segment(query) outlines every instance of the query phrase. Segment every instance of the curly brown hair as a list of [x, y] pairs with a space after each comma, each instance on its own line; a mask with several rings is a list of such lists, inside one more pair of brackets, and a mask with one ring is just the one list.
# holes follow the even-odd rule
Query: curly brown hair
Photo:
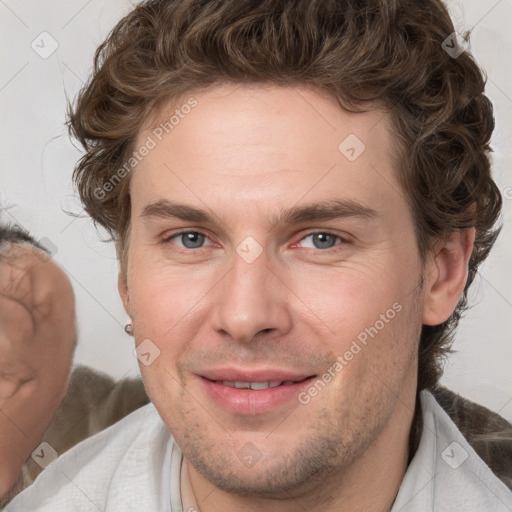
[[441, 376], [444, 357], [449, 353], [455, 329], [467, 304], [467, 292], [481, 262], [486, 258], [500, 230], [496, 226], [503, 200], [490, 172], [490, 139], [494, 126], [493, 107], [484, 93], [486, 79], [468, 51], [452, 53], [447, 49], [455, 46], [455, 29], [443, 1], [439, 0], [154, 0], [143, 2], [119, 22], [96, 51], [91, 79], [79, 94], [75, 106], [69, 106], [68, 121], [70, 132], [86, 149], [72, 174], [86, 212], [115, 239], [121, 272], [126, 273], [126, 251], [129, 241], [130, 219], [129, 172], [119, 172], [133, 155], [135, 139], [145, 121], [164, 103], [221, 82], [244, 83], [269, 83], [288, 86], [307, 86], [331, 95], [347, 112], [363, 111], [363, 105], [371, 104], [389, 111], [397, 142], [399, 179], [413, 214], [419, 252], [424, 262], [433, 242], [454, 230], [475, 226], [476, 236], [466, 286], [456, 310], [446, 322], [436, 326], [422, 326], [419, 355], [418, 390], [436, 385]]

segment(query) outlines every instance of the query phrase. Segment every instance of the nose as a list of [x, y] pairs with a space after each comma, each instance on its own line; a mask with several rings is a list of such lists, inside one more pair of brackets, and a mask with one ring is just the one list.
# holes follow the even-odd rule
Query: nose
[[241, 343], [249, 343], [258, 335], [274, 333], [274, 336], [282, 336], [291, 329], [291, 319], [289, 307], [290, 291], [278, 276], [277, 268], [273, 268], [264, 250], [254, 261], [248, 262], [237, 253], [234, 253], [232, 267], [218, 285], [214, 301], [213, 325], [216, 331], [228, 336]]

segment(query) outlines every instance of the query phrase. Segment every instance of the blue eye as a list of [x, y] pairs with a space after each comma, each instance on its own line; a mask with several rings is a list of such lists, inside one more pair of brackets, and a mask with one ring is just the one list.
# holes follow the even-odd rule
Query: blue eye
[[[207, 235], [198, 231], [193, 231], [189, 230], [176, 233], [164, 239], [162, 243], [167, 243], [171, 242], [181, 248], [188, 250], [187, 252], [192, 252], [201, 249], [205, 247], [204, 243], [210, 238]], [[348, 242], [338, 235], [324, 231], [317, 231], [308, 234], [301, 239], [300, 243], [311, 237], [313, 246], [309, 248], [319, 251], [326, 252], [331, 249], [334, 249], [337, 245], [341, 245]], [[336, 240], [340, 240], [342, 243], [336, 244]], [[176, 243], [177, 239], [182, 243]], [[212, 245], [210, 242], [208, 245]]]
[[314, 232], [307, 235], [301, 239], [301, 242], [306, 239], [312, 237], [314, 247], [311, 248], [318, 250], [329, 249], [335, 247], [336, 238], [344, 242], [344, 241], [340, 236], [327, 232], [320, 232]]
[[169, 241], [175, 239], [179, 239], [183, 242], [183, 247], [187, 249], [197, 249], [202, 248], [202, 244], [207, 237], [202, 233], [195, 231], [183, 231], [173, 235], [164, 241]]

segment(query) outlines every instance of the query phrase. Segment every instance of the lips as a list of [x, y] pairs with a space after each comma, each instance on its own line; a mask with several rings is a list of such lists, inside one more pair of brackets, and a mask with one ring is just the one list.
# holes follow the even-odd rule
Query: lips
[[299, 405], [297, 398], [299, 394], [316, 376], [282, 369], [268, 370], [246, 370], [229, 368], [206, 370], [198, 376], [202, 389], [211, 400], [226, 412], [253, 416], [270, 412], [288, 404]]
[[243, 382], [247, 383], [262, 382], [299, 382], [313, 375], [306, 373], [299, 373], [295, 371], [284, 369], [267, 369], [263, 370], [251, 369], [221, 368], [216, 369], [210, 369], [200, 372], [201, 376], [211, 381], [230, 382]]
[[277, 381], [255, 382], [241, 382], [219, 381], [215, 381], [216, 383], [220, 383], [227, 386], [239, 389], [244, 389], [259, 390], [271, 388], [276, 387], [282, 385], [290, 385], [295, 383], [295, 381]]

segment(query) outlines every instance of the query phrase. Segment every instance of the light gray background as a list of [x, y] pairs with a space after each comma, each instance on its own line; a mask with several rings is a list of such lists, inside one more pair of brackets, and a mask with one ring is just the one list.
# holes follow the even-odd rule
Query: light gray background
[[[39, 239], [45, 237], [58, 248], [54, 258], [70, 276], [77, 298], [79, 341], [75, 362], [89, 365], [119, 378], [138, 375], [137, 362], [133, 354], [133, 340], [123, 332], [127, 318], [117, 293], [117, 263], [112, 245], [101, 242], [89, 218], [74, 219], [62, 210], [83, 213], [71, 185], [71, 172], [80, 153], [70, 142], [64, 125], [66, 100], [73, 99], [89, 75], [94, 51], [120, 17], [132, 8], [132, 3], [125, 0], [0, 0], [0, 33], [2, 37], [0, 73], [1, 142], [0, 161], [0, 195], [1, 219], [19, 222]], [[483, 267], [473, 286], [470, 300], [474, 305], [461, 324], [454, 347], [458, 351], [449, 361], [442, 383], [512, 420], [512, 225], [512, 64], [512, 0], [452, 0], [448, 5], [458, 33], [474, 26], [470, 49], [488, 75], [487, 93], [495, 105], [496, 127], [493, 139], [495, 178], [504, 195], [503, 231], [490, 257]], [[50, 56], [44, 54], [52, 50], [52, 45], [59, 45]]]

